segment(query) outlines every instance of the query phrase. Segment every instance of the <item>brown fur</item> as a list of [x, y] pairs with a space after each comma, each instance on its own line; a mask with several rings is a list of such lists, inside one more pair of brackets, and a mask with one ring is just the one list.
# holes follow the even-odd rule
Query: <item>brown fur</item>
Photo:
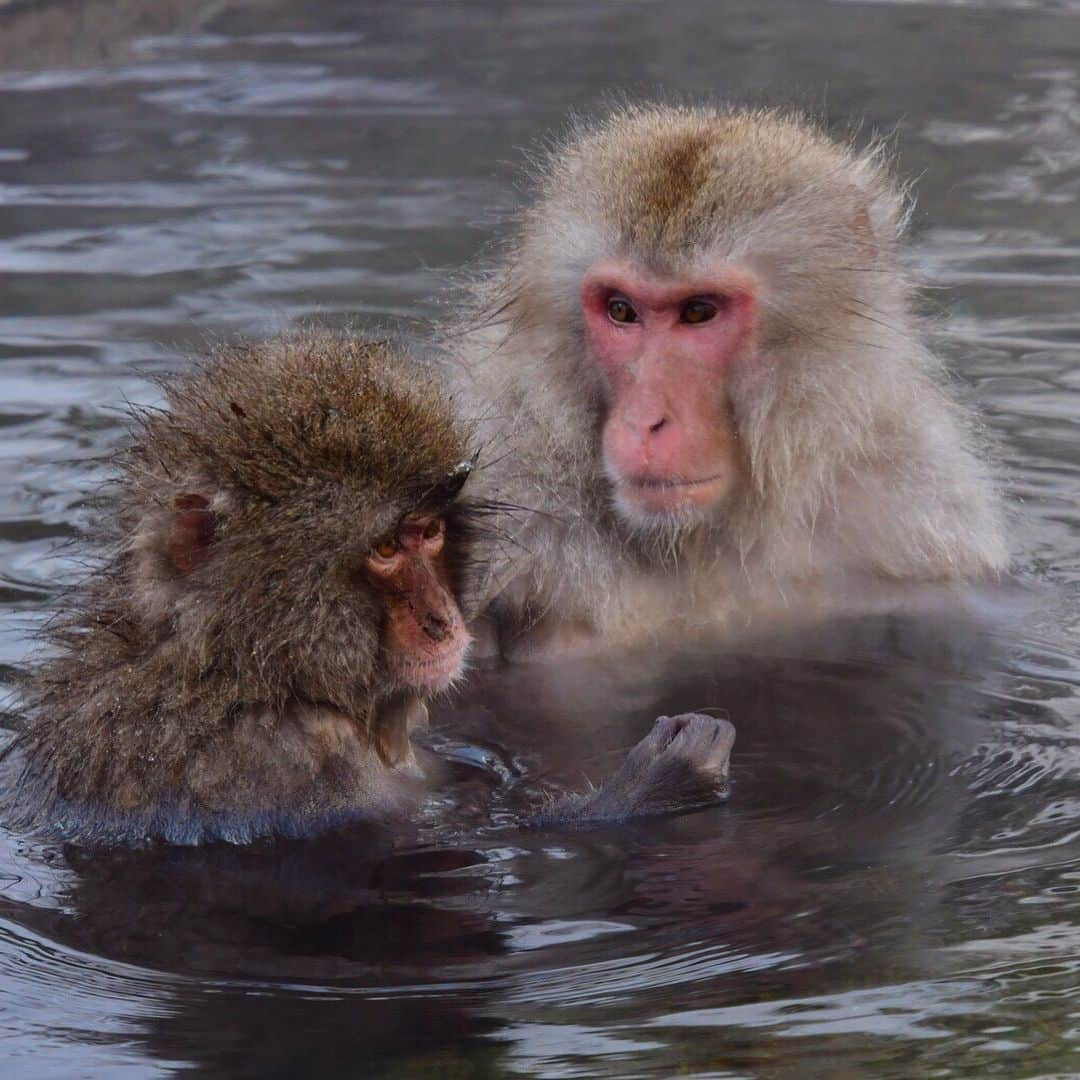
[[[368, 551], [427, 499], [468, 452], [468, 437], [438, 387], [386, 345], [312, 334], [263, 345], [225, 350], [192, 373], [164, 382], [167, 408], [139, 413], [133, 442], [118, 457], [119, 477], [93, 530], [104, 549], [104, 568], [76, 591], [49, 632], [51, 653], [29, 680], [31, 722], [11, 757], [23, 769], [14, 799], [19, 815], [81, 838], [247, 839], [266, 833], [301, 834], [343, 818], [392, 812], [407, 798], [412, 755], [403, 731], [408, 718], [379, 649], [384, 609], [360, 572]], [[176, 560], [193, 533], [177, 531], [178, 509], [208, 503], [214, 525], [209, 547], [194, 546], [191, 560]], [[448, 509], [448, 551], [462, 547], [468, 506]], [[465, 566], [456, 565], [455, 592], [465, 590]]]
[[[589, 623], [609, 641], [792, 618], [832, 608], [891, 604], [896, 585], [920, 582], [954, 587], [995, 577], [1008, 565], [1000, 504], [983, 462], [975, 424], [947, 393], [939, 363], [926, 345], [913, 287], [896, 260], [905, 202], [877, 146], [861, 153], [793, 113], [734, 109], [633, 107], [573, 132], [540, 169], [535, 203], [525, 211], [501, 259], [475, 282], [471, 314], [447, 341], [470, 413], [484, 418], [484, 436], [507, 441], [506, 454], [485, 476], [501, 498], [545, 512], [519, 521], [517, 543], [494, 569], [486, 594], [504, 632], [538, 624]], [[598, 440], [607, 408], [606, 388], [586, 350], [580, 298], [582, 277], [598, 261], [615, 259], [653, 275], [742, 272], [760, 285], [753, 338], [726, 374], [717, 412], [730, 417], [742, 479], [730, 498], [694, 520], [631, 521], [616, 511]]]

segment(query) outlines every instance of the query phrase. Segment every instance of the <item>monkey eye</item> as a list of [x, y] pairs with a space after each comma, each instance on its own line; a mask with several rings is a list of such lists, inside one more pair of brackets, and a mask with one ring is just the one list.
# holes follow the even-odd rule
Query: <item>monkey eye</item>
[[444, 526], [444, 521], [440, 518], [433, 518], [427, 525], [423, 532], [423, 538], [429, 540], [438, 537], [443, 532]]
[[709, 321], [717, 315], [717, 306], [709, 301], [694, 299], [686, 302], [681, 311], [681, 321], [690, 324], [697, 324]]
[[387, 538], [378, 543], [374, 549], [374, 553], [382, 559], [392, 559], [398, 552], [399, 546], [396, 540], [392, 538]]
[[637, 313], [629, 302], [623, 298], [615, 296], [609, 299], [607, 305], [607, 312], [610, 319], [614, 322], [624, 324], [636, 322], [638, 318]]

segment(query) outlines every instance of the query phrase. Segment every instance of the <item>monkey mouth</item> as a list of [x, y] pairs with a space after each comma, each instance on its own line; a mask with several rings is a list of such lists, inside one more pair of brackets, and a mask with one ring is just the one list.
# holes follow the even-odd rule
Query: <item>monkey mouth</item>
[[665, 513], [711, 504], [725, 493], [730, 483], [730, 476], [724, 472], [702, 478], [668, 477], [645, 477], [621, 478], [617, 485], [617, 496], [620, 503], [628, 504], [635, 512], [653, 514]]
[[430, 693], [447, 688], [462, 674], [469, 641], [467, 638], [446, 652], [421, 659], [409, 658], [400, 659], [395, 667], [395, 674], [400, 682], [411, 688]]

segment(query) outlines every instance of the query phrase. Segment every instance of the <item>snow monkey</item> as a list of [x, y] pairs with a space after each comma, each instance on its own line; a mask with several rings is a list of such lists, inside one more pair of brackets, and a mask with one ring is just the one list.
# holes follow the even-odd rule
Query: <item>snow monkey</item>
[[574, 636], [619, 643], [721, 627], [723, 633], [893, 601], [914, 583], [953, 587], [995, 579], [1008, 564], [1001, 512], [971, 417], [950, 398], [915, 311], [915, 290], [897, 260], [906, 207], [879, 148], [859, 152], [796, 114], [742, 109], [630, 107], [576, 132], [541, 166], [537, 194], [494, 266], [475, 280], [469, 314], [446, 340], [470, 410], [484, 437], [505, 439], [501, 460], [487, 473], [500, 498], [542, 511], [522, 521], [486, 586], [485, 595], [505, 652], [565, 647]]
[[20, 801], [74, 835], [195, 842], [216, 837], [241, 842], [262, 834], [301, 834], [359, 813], [375, 817], [405, 806], [419, 774], [406, 730], [426, 695], [449, 685], [460, 674], [469, 640], [459, 603], [469, 570], [463, 556], [472, 511], [460, 494], [471, 469], [468, 432], [454, 420], [444, 394], [384, 345], [308, 334], [258, 347], [231, 348], [165, 386], [167, 408], [138, 414], [136, 438], [119, 456], [120, 479], [92, 533], [108, 546], [105, 566], [88, 580], [49, 631], [53, 652], [29, 681], [31, 721], [14, 751], [25, 764]]
[[[246, 842], [259, 836], [303, 836], [352, 819], [391, 820], [409, 813], [426, 779], [408, 732], [426, 717], [424, 700], [459, 678], [470, 641], [464, 619], [484, 507], [466, 497], [473, 460], [469, 430], [454, 417], [446, 393], [419, 367], [384, 344], [312, 333], [256, 346], [229, 348], [189, 373], [164, 382], [166, 409], [138, 412], [134, 440], [118, 457], [119, 477], [92, 532], [103, 548], [103, 566], [72, 594], [48, 633], [52, 653], [28, 680], [29, 723], [9, 749], [6, 800], [15, 820], [82, 841]], [[706, 716], [662, 719], [609, 784], [586, 797], [568, 799], [544, 818], [586, 822], [679, 808], [723, 796], [732, 732]]]

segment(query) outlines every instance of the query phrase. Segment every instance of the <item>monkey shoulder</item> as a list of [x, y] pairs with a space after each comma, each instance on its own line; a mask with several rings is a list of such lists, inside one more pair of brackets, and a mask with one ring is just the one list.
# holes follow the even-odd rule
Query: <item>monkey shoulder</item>
[[374, 751], [372, 735], [352, 717], [330, 707], [293, 703], [278, 714], [261, 707], [235, 711], [225, 723], [201, 724], [189, 717], [159, 715], [152, 720], [112, 723], [96, 745], [78, 737], [68, 740], [66, 726], [40, 721], [10, 748], [2, 776], [4, 817], [16, 824], [75, 840], [128, 843], [156, 840], [185, 844], [214, 841], [245, 842], [268, 836], [307, 836], [351, 820], [389, 820], [404, 813], [422, 793], [421, 776], [409, 751], [400, 754], [399, 768], [387, 768]]

